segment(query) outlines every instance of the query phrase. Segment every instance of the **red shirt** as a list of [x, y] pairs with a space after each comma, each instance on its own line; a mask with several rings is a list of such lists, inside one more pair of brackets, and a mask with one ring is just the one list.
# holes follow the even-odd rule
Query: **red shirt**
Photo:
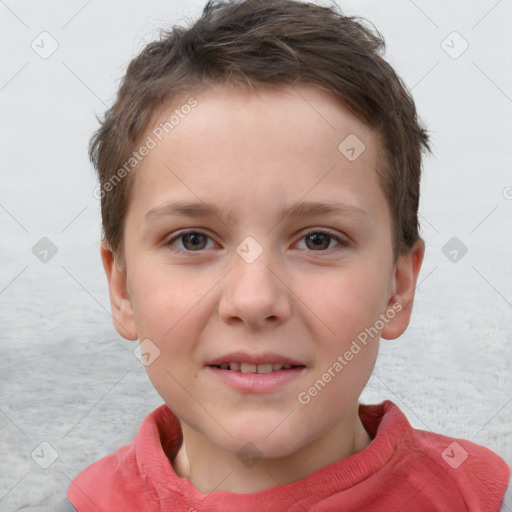
[[273, 511], [301, 512], [354, 511], [379, 512], [498, 512], [510, 477], [510, 469], [502, 458], [486, 448], [470, 442], [412, 428], [403, 413], [390, 400], [378, 405], [359, 405], [359, 417], [373, 440], [363, 451], [318, 470], [300, 481], [251, 494], [224, 492], [202, 493], [196, 490], [188, 479], [177, 476], [170, 462], [180, 446], [182, 437], [179, 421], [166, 405], [162, 405], [146, 417], [132, 442], [89, 466], [76, 477], [68, 489], [68, 497], [79, 512], [165, 512], [173, 511], [190, 512], [256, 512]]

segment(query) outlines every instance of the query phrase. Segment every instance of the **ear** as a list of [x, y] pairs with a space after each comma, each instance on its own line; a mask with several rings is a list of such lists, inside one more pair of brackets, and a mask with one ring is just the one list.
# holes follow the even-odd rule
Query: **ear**
[[419, 239], [413, 246], [410, 251], [400, 256], [396, 265], [393, 287], [394, 291], [388, 301], [388, 311], [394, 310], [395, 314], [393, 318], [388, 312], [390, 319], [385, 325], [381, 332], [381, 337], [385, 339], [394, 339], [402, 335], [408, 326], [411, 317], [415, 293], [416, 284], [423, 259], [425, 250], [425, 245], [423, 239]]
[[101, 242], [101, 256], [108, 282], [111, 308], [114, 327], [121, 336], [129, 340], [137, 340], [138, 336], [134, 316], [133, 310], [127, 287], [127, 274], [125, 269], [120, 268], [112, 251], [106, 242]]

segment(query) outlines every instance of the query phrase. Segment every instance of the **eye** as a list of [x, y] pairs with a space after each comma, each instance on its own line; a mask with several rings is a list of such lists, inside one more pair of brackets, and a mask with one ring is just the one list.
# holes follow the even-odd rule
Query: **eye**
[[327, 252], [324, 250], [328, 249], [332, 241], [336, 241], [338, 245], [334, 247], [334, 249], [348, 246], [348, 242], [342, 238], [339, 237], [327, 231], [323, 230], [313, 230], [315, 231], [310, 231], [303, 236], [300, 240], [305, 240], [305, 244], [308, 249], [312, 249], [313, 252]]
[[[213, 246], [207, 247], [207, 240], [213, 241], [208, 235], [200, 231], [190, 230], [179, 233], [165, 244], [172, 247], [179, 252], [199, 252], [204, 249], [211, 249]], [[305, 244], [307, 249], [314, 252], [325, 252], [329, 249], [334, 249], [349, 246], [348, 242], [344, 239], [324, 230], [315, 230], [305, 233], [300, 240], [305, 240]], [[334, 240], [338, 245], [334, 247], [329, 247]], [[176, 247], [176, 242], [181, 242], [181, 247]]]
[[212, 240], [209, 236], [202, 232], [198, 231], [185, 231], [187, 232], [182, 232], [168, 241], [166, 245], [170, 246], [174, 246], [174, 242], [177, 241], [182, 240], [184, 249], [180, 248], [176, 248], [177, 251], [186, 252], [192, 252], [199, 251], [205, 248], [205, 240], [209, 239]]

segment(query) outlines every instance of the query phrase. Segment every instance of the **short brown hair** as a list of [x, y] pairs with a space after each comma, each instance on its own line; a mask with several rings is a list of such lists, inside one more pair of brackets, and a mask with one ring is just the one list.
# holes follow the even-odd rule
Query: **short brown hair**
[[198, 20], [187, 27], [175, 26], [161, 33], [159, 40], [150, 43], [130, 62], [113, 105], [105, 114], [100, 127], [90, 139], [89, 155], [100, 179], [103, 238], [117, 257], [123, 260], [123, 225], [129, 202], [133, 173], [121, 172], [158, 110], [181, 94], [197, 91], [213, 82], [227, 85], [270, 86], [286, 86], [298, 83], [315, 85], [333, 94], [351, 111], [380, 135], [385, 157], [378, 170], [380, 182], [390, 208], [393, 225], [393, 248], [395, 258], [410, 249], [418, 238], [418, 212], [422, 149], [429, 150], [428, 135], [419, 123], [414, 102], [406, 87], [390, 65], [381, 56], [386, 46], [380, 32], [369, 28], [363, 19], [344, 16], [337, 6], [325, 7], [293, 0], [247, 0], [215, 1], [209, 0]]

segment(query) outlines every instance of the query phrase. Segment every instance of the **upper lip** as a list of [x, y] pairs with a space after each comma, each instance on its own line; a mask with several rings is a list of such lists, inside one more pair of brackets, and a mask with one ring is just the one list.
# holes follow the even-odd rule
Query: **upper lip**
[[288, 364], [296, 366], [305, 366], [302, 362], [296, 360], [273, 352], [265, 352], [256, 354], [252, 354], [244, 352], [231, 352], [210, 360], [205, 365], [210, 366], [219, 365], [223, 363], [236, 362], [254, 364], [277, 363], [284, 364]]

